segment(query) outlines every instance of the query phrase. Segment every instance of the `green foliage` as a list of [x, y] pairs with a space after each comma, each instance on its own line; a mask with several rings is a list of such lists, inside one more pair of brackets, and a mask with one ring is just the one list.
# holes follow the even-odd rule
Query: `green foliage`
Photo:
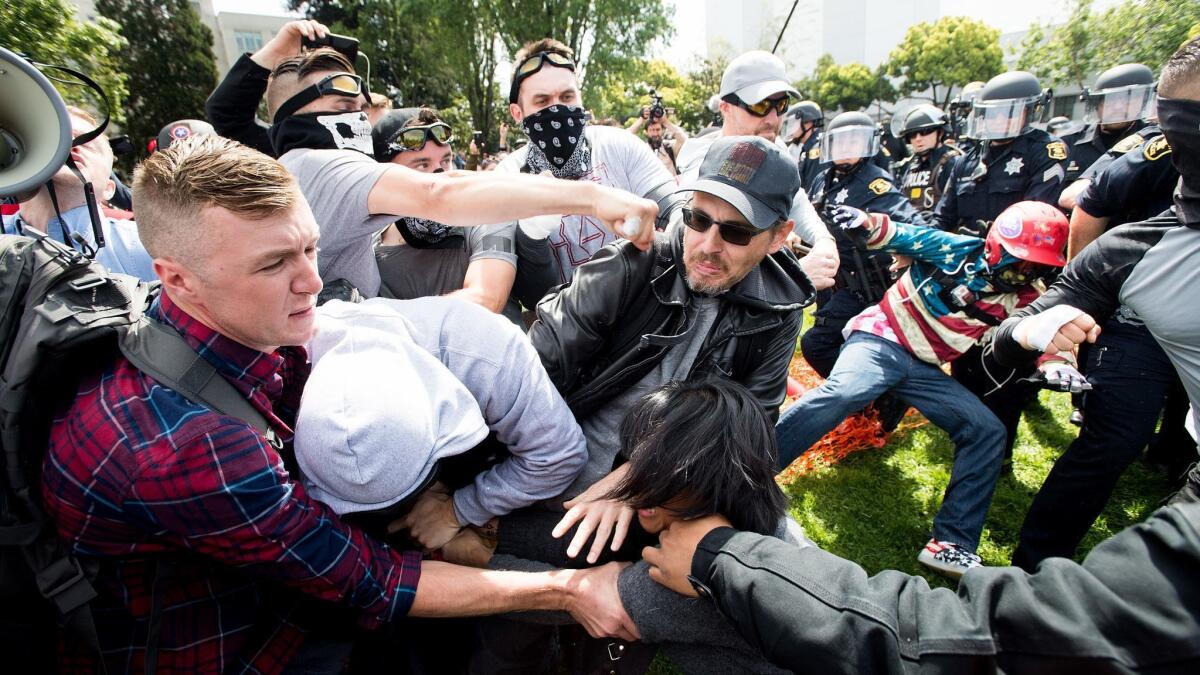
[[828, 113], [835, 110], [847, 111], [864, 109], [875, 101], [891, 101], [895, 99], [896, 91], [884, 75], [882, 68], [873, 71], [863, 64], [859, 63], [836, 64], [828, 53], [818, 59], [816, 68], [812, 75], [798, 81], [794, 85], [804, 97], [814, 100]]
[[931, 89], [933, 100], [944, 108], [949, 102], [952, 88], [977, 80], [986, 81], [1003, 70], [1003, 53], [999, 44], [999, 31], [980, 21], [964, 17], [944, 17], [932, 23], [923, 22], [910, 27], [901, 43], [890, 53], [886, 68], [887, 76], [903, 78], [898, 88], [899, 93], [907, 95]]
[[411, 0], [359, 0], [348, 2], [329, 0], [289, 0], [290, 6], [360, 40], [360, 49], [372, 59], [372, 89], [387, 93], [404, 105], [428, 104], [443, 109], [458, 108], [449, 115], [461, 120], [461, 111], [468, 111], [471, 122], [455, 132], [468, 133], [471, 128], [484, 132], [490, 144], [496, 144], [498, 123], [507, 117], [507, 82], [494, 82], [495, 67], [526, 42], [550, 35], [576, 50], [585, 105], [600, 97], [608, 107], [611, 92], [624, 90], [650, 44], [671, 34], [670, 7], [661, 0], [441, 0], [434, 2]]
[[1073, 83], [1081, 87], [1086, 86], [1095, 75], [1109, 67], [1124, 63], [1139, 62], [1157, 71], [1175, 51], [1190, 38], [1200, 33], [1200, 2], [1171, 0], [1126, 0], [1101, 12], [1093, 11], [1092, 0], [1076, 0], [1070, 18], [1060, 26], [1035, 26], [1022, 42], [1018, 67], [1028, 69], [1052, 84]]
[[[125, 102], [128, 91], [119, 53], [126, 43], [119, 31], [120, 27], [112, 21], [101, 19], [93, 23], [76, 22], [74, 7], [62, 0], [4, 0], [0, 5], [0, 34], [3, 48], [27, 55], [36, 62], [73, 67], [94, 79], [105, 91], [113, 120], [118, 123], [124, 120]], [[83, 86], [66, 86], [55, 84], [67, 102], [102, 112], [103, 107], [92, 98], [91, 90]]]
[[[186, 118], [205, 119], [204, 102], [217, 84], [217, 73], [212, 48], [213, 34], [187, 0], [97, 0], [96, 7], [99, 13], [120, 24], [122, 32], [128, 41], [121, 50], [120, 59], [129, 77], [129, 95], [125, 107], [128, 116], [125, 128], [139, 154], [144, 154], [147, 141], [156, 136], [162, 126], [174, 120]], [[127, 157], [122, 159], [129, 169], [136, 158]]]

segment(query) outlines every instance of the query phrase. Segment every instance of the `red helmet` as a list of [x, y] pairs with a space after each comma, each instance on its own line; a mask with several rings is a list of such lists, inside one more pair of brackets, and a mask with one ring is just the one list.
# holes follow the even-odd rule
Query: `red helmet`
[[998, 265], [1005, 250], [1019, 259], [1050, 266], [1061, 267], [1067, 263], [1064, 254], [1069, 232], [1069, 221], [1059, 209], [1047, 203], [1036, 201], [1023, 201], [1008, 207], [995, 220], [987, 234], [985, 246], [987, 262], [993, 267]]

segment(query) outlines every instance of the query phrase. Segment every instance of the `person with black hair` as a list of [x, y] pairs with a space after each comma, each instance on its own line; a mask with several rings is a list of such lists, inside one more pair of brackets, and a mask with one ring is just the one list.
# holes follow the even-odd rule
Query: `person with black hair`
[[771, 535], [780, 532], [787, 505], [785, 497], [774, 479], [777, 451], [774, 429], [755, 398], [742, 386], [726, 380], [706, 379], [697, 381], [671, 381], [647, 395], [630, 409], [620, 428], [621, 455], [629, 459], [624, 476], [607, 496], [636, 510], [639, 525], [647, 532], [655, 535], [675, 521], [722, 513], [737, 529]]

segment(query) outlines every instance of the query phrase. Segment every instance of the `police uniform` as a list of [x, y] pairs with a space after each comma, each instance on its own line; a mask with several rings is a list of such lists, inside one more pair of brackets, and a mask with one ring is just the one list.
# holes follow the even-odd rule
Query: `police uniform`
[[1067, 144], [1069, 151], [1069, 160], [1065, 169], [1066, 175], [1063, 185], [1069, 185], [1077, 179], [1108, 151], [1119, 144], [1124, 139], [1145, 126], [1144, 122], [1136, 121], [1113, 133], [1104, 133], [1098, 124], [1087, 125], [1082, 130], [1062, 137], [1062, 141]]
[[1162, 135], [1161, 128], [1156, 124], [1148, 124], [1127, 136], [1107, 151], [1079, 176], [1080, 179], [1094, 180], [1095, 176], [1105, 169], [1116, 160], [1131, 150], [1140, 148], [1145, 141]]
[[[819, 294], [814, 326], [804, 333], [801, 340], [802, 353], [814, 370], [823, 376], [829, 376], [843, 342], [842, 330], [849, 319], [880, 299], [893, 280], [888, 269], [892, 261], [890, 254], [880, 251], [866, 251], [855, 245], [839, 228], [831, 227], [841, 260], [835, 288]], [[926, 224], [922, 217], [896, 188], [890, 175], [870, 160], [860, 160], [856, 167], [844, 174], [837, 172], [832, 164], [817, 174], [810, 193], [818, 213], [830, 206], [848, 205], [869, 212], [885, 213], [898, 222]]]
[[[1167, 355], [1131, 309], [1122, 307], [1103, 325], [1098, 341], [1089, 348], [1080, 368], [1094, 388], [1082, 396], [1083, 424], [1079, 433], [1054, 466], [1028, 511], [1012, 563], [1032, 572], [1047, 557], [1071, 557], [1108, 500], [1120, 476], [1152, 438], [1169, 393], [1180, 386], [1178, 376]], [[1081, 195], [1077, 206], [1095, 217], [1109, 217], [1108, 229], [1127, 222], [1139, 222], [1158, 215], [1171, 206], [1173, 192], [1180, 175], [1170, 162], [1171, 148], [1159, 131], [1133, 148], [1128, 148], [1094, 177], [1091, 186]], [[1194, 461], [1194, 447], [1180, 425], [1170, 425], [1165, 418], [1162, 431], [1173, 451], [1187, 454]]]
[[821, 130], [817, 129], [812, 132], [807, 140], [801, 145], [797, 161], [800, 174], [802, 187], [811, 194], [811, 188], [817, 176], [825, 166], [821, 160]]
[[1065, 143], [1042, 130], [1032, 129], [1002, 146], [994, 147], [987, 143], [972, 144], [954, 164], [945, 192], [934, 210], [933, 220], [940, 229], [983, 237], [994, 218], [1010, 206], [1020, 201], [1035, 200], [1056, 205], [1064, 184], [1065, 167], [1069, 152]]
[[953, 160], [962, 154], [955, 148], [942, 144], [921, 155], [915, 153], [898, 163], [895, 168], [901, 192], [920, 213], [929, 214], [937, 204], [949, 181]]

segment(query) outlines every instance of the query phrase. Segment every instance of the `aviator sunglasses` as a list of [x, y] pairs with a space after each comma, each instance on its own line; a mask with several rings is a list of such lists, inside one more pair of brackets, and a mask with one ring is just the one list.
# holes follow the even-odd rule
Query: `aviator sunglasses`
[[682, 211], [684, 223], [691, 229], [702, 234], [710, 229], [713, 225], [717, 225], [721, 238], [727, 243], [737, 246], [747, 246], [754, 237], [763, 231], [750, 229], [744, 224], [717, 221], [707, 214], [700, 210], [684, 207]]

